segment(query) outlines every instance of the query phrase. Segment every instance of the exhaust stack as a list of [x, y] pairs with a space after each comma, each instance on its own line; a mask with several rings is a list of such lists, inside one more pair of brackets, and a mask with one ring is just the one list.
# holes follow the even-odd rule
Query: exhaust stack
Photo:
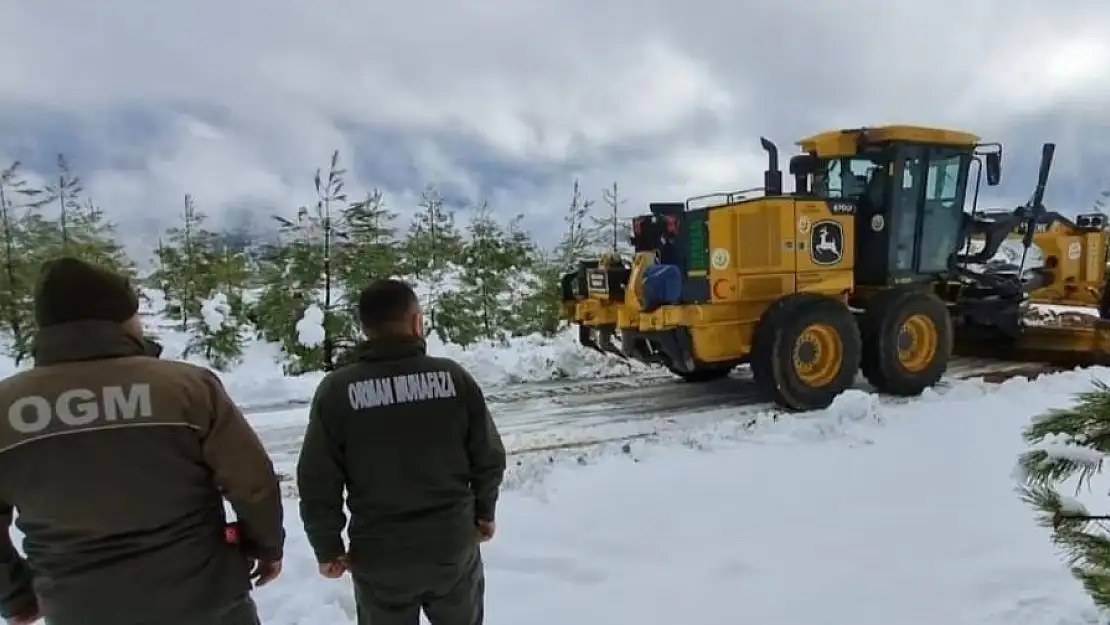
[[764, 196], [780, 196], [783, 192], [783, 180], [782, 173], [778, 165], [778, 149], [776, 145], [765, 137], [760, 137], [760, 142], [763, 149], [767, 152], [768, 162], [768, 166], [764, 176]]

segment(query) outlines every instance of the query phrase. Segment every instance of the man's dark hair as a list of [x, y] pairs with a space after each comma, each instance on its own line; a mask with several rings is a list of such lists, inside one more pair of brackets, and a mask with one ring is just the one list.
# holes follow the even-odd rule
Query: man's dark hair
[[418, 308], [418, 299], [413, 289], [407, 284], [401, 281], [392, 279], [381, 279], [373, 282], [361, 291], [358, 303], [358, 313], [360, 322], [365, 329], [371, 332], [379, 332], [404, 321], [406, 317]]

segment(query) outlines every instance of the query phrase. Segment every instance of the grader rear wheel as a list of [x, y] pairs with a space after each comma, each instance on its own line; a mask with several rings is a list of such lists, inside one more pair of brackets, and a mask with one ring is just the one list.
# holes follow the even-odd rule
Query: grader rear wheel
[[750, 361], [754, 379], [762, 394], [784, 407], [795, 410], [814, 410], [828, 407], [836, 396], [851, 386], [859, 367], [861, 344], [858, 328], [850, 311], [839, 301], [824, 296], [802, 293], [784, 297], [766, 310], [757, 327]]
[[876, 295], [867, 308], [859, 322], [863, 344], [862, 373], [879, 392], [902, 396], [914, 396], [937, 383], [944, 374], [951, 354], [953, 333], [950, 316], [944, 303], [933, 294], [914, 289], [896, 289]]

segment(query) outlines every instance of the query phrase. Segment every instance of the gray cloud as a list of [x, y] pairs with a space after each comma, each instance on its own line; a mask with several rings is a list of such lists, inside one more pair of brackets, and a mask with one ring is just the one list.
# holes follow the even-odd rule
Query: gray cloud
[[358, 179], [351, 186], [382, 186], [400, 211], [411, 205], [424, 182], [441, 183], [457, 195], [488, 198], [504, 213], [526, 213], [533, 228], [552, 233], [576, 175], [590, 193], [618, 179], [633, 211], [647, 202], [759, 184], [763, 162], [756, 137], [768, 134], [789, 155], [793, 139], [827, 128], [899, 122], [944, 125], [970, 130], [1007, 145], [1005, 184], [994, 204], [1028, 196], [1041, 140], [1059, 141], [1058, 163], [1049, 197], [1065, 211], [1086, 207], [1107, 178], [1110, 137], [1103, 112], [1110, 104], [1110, 5], [1093, 0], [1054, 4], [1039, 0], [935, 0], [929, 3], [852, 0], [838, 2], [675, 0], [502, 0], [381, 2], [266, 0], [159, 2], [144, 0], [40, 0], [0, 4], [0, 46], [8, 60], [0, 92], [0, 155], [27, 157], [36, 165], [49, 164], [54, 151], [73, 152], [91, 193], [127, 224], [148, 226], [175, 214], [186, 189], [214, 216], [228, 208], [293, 207], [311, 197], [311, 174], [338, 147]]

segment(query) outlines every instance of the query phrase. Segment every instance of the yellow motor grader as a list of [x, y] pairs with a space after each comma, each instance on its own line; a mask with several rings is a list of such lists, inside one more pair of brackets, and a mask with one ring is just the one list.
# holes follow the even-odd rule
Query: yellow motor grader
[[[722, 378], [737, 365], [748, 364], [760, 393], [786, 409], [804, 410], [826, 407], [861, 374], [881, 393], [912, 396], [940, 381], [953, 354], [1065, 363], [1110, 363], [1110, 325], [1105, 304], [1083, 325], [1033, 326], [1026, 321], [1031, 301], [1090, 305], [1105, 300], [1106, 219], [1091, 214], [1074, 221], [1046, 210], [1042, 202], [1056, 146], [1045, 143], [1035, 192], [1029, 202], [1011, 211], [978, 212], [976, 206], [984, 173], [988, 187], [1001, 182], [1002, 147], [965, 132], [905, 125], [827, 131], [799, 141], [800, 152], [788, 162], [795, 190], [785, 192], [775, 144], [760, 139], [769, 159], [762, 189], [649, 205], [650, 214], [634, 218], [631, 262], [610, 255], [581, 265], [562, 279], [563, 317], [578, 325], [583, 344], [666, 367], [689, 382]], [[1015, 272], [988, 262], [1016, 235], [1025, 251], [1036, 241], [1046, 257], [1031, 279], [1021, 259]]]

